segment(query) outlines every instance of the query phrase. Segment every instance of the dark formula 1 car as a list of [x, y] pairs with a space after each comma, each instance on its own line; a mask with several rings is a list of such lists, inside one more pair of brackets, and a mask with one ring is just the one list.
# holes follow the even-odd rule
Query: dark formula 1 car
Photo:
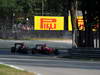
[[59, 54], [59, 53], [58, 49], [53, 48], [49, 48], [46, 44], [36, 44], [35, 48], [32, 49], [32, 54], [36, 53], [47, 54], [55, 54], [55, 55]]
[[23, 44], [25, 43], [15, 43], [13, 47], [11, 47], [11, 53], [16, 53], [17, 52], [18, 53], [27, 54], [29, 49]]

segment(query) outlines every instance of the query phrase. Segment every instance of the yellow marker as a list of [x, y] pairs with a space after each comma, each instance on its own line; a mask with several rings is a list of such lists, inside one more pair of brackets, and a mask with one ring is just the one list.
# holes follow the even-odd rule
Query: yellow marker
[[72, 27], [71, 16], [68, 16], [68, 31], [72, 31]]
[[68, 18], [68, 31], [72, 31], [72, 27], [71, 16], [70, 11], [68, 11], [68, 15], [69, 13]]

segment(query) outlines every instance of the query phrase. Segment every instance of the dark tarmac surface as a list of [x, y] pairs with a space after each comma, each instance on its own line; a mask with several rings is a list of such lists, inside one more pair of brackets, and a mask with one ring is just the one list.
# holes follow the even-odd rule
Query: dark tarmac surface
[[[33, 54], [15, 54], [15, 55], [10, 53], [10, 49], [0, 49], [0, 62], [2, 62], [8, 64], [14, 65], [24, 69], [31, 72], [36, 72], [40, 74], [41, 75], [100, 75], [100, 61], [94, 61], [90, 60], [86, 61], [87, 60], [82, 61], [82, 60], [69, 59], [59, 58], [58, 57], [54, 55], [49, 55], [37, 54], [31, 55]], [[10, 42], [9, 46], [6, 47], [9, 47], [13, 45]], [[52, 44], [53, 43], [49, 43], [48, 41], [48, 44], [52, 46]], [[63, 53], [61, 54], [66, 53], [66, 51], [64, 52], [64, 51], [60, 53]], [[3, 45], [2, 43], [3, 46], [2, 47], [4, 46], [4, 42], [2, 40]], [[65, 46], [65, 42], [64, 45], [62, 43], [62, 47], [63, 46]], [[58, 47], [59, 47], [59, 43], [58, 42]], [[55, 44], [56, 46], [57, 44], [57, 43]], [[54, 42], [53, 44], [54, 45]], [[60, 44], [61, 46], [61, 43]]]

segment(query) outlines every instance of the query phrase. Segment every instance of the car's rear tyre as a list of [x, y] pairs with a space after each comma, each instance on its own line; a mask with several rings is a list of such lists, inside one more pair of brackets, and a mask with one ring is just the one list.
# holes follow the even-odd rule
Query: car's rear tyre
[[16, 48], [15, 47], [11, 47], [11, 53], [15, 53], [16, 52]]
[[32, 54], [36, 54], [37, 52], [36, 53], [36, 48], [33, 48], [31, 52]]
[[58, 55], [59, 54], [59, 50], [57, 49], [55, 49], [54, 52], [55, 55]]

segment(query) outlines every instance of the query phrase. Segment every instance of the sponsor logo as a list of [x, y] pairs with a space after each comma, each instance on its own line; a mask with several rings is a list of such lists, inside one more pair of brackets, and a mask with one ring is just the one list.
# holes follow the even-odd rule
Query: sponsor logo
[[34, 19], [34, 30], [64, 30], [64, 17], [60, 17], [48, 16], [35, 16]]
[[54, 18], [50, 19], [46, 18], [41, 18], [40, 21], [40, 28], [43, 29], [50, 29], [48, 30], [52, 29], [56, 29], [56, 24], [57, 20]]

